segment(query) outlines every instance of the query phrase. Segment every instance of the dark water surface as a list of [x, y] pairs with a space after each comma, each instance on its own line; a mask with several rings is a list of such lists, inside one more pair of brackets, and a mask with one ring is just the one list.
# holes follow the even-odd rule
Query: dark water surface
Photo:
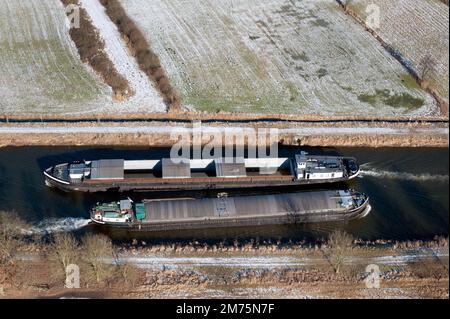
[[[312, 152], [337, 153], [348, 156], [355, 156], [362, 165], [363, 173], [361, 178], [351, 182], [349, 186], [370, 195], [373, 211], [364, 219], [342, 223], [290, 226], [278, 226], [157, 233], [149, 234], [131, 234], [115, 230], [108, 234], [117, 239], [126, 239], [138, 237], [156, 241], [170, 239], [187, 239], [280, 238], [298, 240], [326, 237], [329, 232], [336, 228], [341, 228], [363, 239], [429, 239], [437, 235], [448, 235], [449, 219], [449, 160], [448, 149], [429, 148], [413, 149], [399, 149], [344, 148], [340, 149], [311, 149]], [[156, 159], [169, 156], [169, 149], [102, 148], [70, 147], [24, 147], [26, 148], [0, 148], [0, 211], [15, 211], [32, 224], [38, 230], [50, 232], [54, 230], [100, 231], [97, 227], [91, 226], [83, 227], [87, 222], [90, 207], [98, 201], [118, 200], [122, 196], [129, 196], [136, 200], [153, 197], [174, 196], [174, 194], [97, 194], [65, 193], [45, 187], [42, 170], [55, 164], [76, 160], [103, 158], [148, 159]], [[280, 156], [287, 156], [299, 152], [299, 148], [280, 148]], [[175, 196], [214, 196], [214, 193], [176, 193]], [[292, 191], [291, 188], [276, 191]], [[339, 188], [346, 185], [338, 185], [332, 187]], [[243, 193], [234, 191], [238, 195]]]

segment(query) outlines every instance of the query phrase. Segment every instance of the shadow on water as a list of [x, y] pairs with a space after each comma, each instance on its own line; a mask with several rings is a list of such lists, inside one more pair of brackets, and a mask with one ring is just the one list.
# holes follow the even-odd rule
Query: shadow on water
[[[208, 240], [237, 239], [259, 239], [310, 240], [327, 237], [328, 233], [337, 228], [343, 229], [362, 239], [428, 239], [438, 235], [448, 235], [449, 204], [448, 197], [448, 172], [449, 162], [448, 149], [401, 149], [389, 148], [381, 149], [359, 148], [301, 148], [309, 152], [333, 155], [355, 156], [369, 173], [347, 184], [334, 185], [329, 188], [337, 189], [349, 186], [369, 195], [373, 209], [370, 215], [363, 219], [343, 223], [253, 227], [153, 233], [131, 233], [121, 230], [105, 230], [93, 225], [84, 227], [84, 222], [89, 216], [89, 209], [97, 202], [115, 201], [121, 198], [129, 197], [136, 201], [147, 198], [188, 197], [215, 197], [218, 191], [202, 191], [139, 193], [96, 193], [92, 194], [74, 193], [65, 193], [45, 186], [41, 170], [56, 164], [77, 160], [103, 158], [150, 159], [157, 159], [170, 156], [170, 149], [164, 148], [140, 149], [123, 147], [109, 148], [63, 147], [26, 147], [24, 148], [4, 148], [0, 150], [0, 211], [16, 211], [25, 219], [34, 225], [41, 225], [46, 229], [67, 229], [81, 235], [87, 232], [105, 232], [115, 239], [128, 241], [133, 238], [156, 242], [171, 240], [189, 240], [193, 238]], [[231, 190], [227, 192], [232, 196], [249, 195], [265, 193], [301, 191], [306, 187], [294, 188], [287, 187], [262, 191], [250, 190]], [[280, 147], [278, 156], [285, 157], [298, 153], [301, 149], [294, 147]], [[323, 189], [323, 186], [315, 186], [314, 189]]]

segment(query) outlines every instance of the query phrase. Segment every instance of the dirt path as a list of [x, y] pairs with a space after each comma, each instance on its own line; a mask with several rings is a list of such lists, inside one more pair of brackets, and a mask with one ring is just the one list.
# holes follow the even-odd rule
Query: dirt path
[[[73, 127], [59, 126], [34, 126], [0, 126], [0, 134], [101, 134], [153, 134], [157, 133], [164, 134], [169, 134], [175, 132], [192, 133], [192, 129], [180, 126], [134, 126], [130, 125], [114, 126], [77, 126]], [[359, 135], [363, 134], [370, 135], [395, 135], [422, 134], [449, 135], [449, 128], [417, 128], [363, 127], [304, 127], [278, 129], [279, 134], [298, 135]], [[225, 133], [241, 132], [242, 127], [204, 126], [201, 131], [205, 134], [218, 131]]]

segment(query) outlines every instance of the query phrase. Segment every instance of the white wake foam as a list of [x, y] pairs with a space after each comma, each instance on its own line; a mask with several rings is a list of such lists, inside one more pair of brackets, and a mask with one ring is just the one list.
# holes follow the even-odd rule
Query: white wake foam
[[422, 174], [415, 174], [403, 172], [388, 171], [384, 170], [370, 169], [361, 169], [361, 177], [368, 176], [375, 177], [377, 178], [392, 179], [408, 181], [430, 181], [449, 182], [449, 175], [435, 175], [426, 173]]
[[45, 220], [27, 230], [26, 232], [31, 235], [32, 234], [48, 234], [57, 233], [70, 232], [81, 229], [89, 224], [90, 220], [82, 218], [73, 218], [70, 217], [58, 219], [54, 218]]

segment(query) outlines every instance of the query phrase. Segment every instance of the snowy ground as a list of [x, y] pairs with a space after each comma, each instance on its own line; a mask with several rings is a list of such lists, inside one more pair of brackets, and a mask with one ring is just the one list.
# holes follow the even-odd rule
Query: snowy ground
[[0, 0], [0, 113], [71, 114], [102, 112], [143, 112], [164, 111], [165, 107], [148, 80], [139, 74], [133, 60], [129, 59], [115, 29], [104, 23], [104, 13], [100, 11], [98, 0], [83, 1], [94, 16], [94, 22], [101, 27], [109, 53], [114, 52], [114, 60], [120, 72], [124, 72], [137, 94], [129, 101], [121, 102], [113, 100], [111, 90], [90, 67], [81, 63], [77, 50], [69, 35], [69, 25], [61, 0]]
[[68, 34], [69, 27], [61, 1], [57, 0], [42, 1], [38, 0], [23, 1], [11, 0], [0, 0], [0, 113], [14, 112], [59, 113], [71, 112], [75, 113], [89, 111], [95, 108], [95, 102], [112, 93], [87, 67], [81, 64], [77, 51]]
[[420, 61], [425, 55], [430, 54], [438, 63], [436, 67], [437, 71], [432, 77], [438, 89], [448, 101], [449, 95], [449, 62], [448, 58], [449, 54], [449, 7], [438, 0], [354, 0], [351, 6], [364, 20], [367, 16], [366, 9], [368, 4], [375, 4], [379, 6], [381, 15], [380, 28], [375, 30], [384, 40], [398, 50], [405, 56], [412, 61], [415, 67], [419, 69]]
[[401, 65], [386, 52], [375, 39], [351, 18], [345, 15], [334, 0], [207, 0], [203, 1], [185, 0], [121, 0], [128, 13], [147, 35], [154, 49], [159, 55], [174, 84], [182, 93], [185, 103], [199, 110], [214, 111], [233, 111], [332, 115], [417, 115], [430, 114], [437, 110], [433, 99], [416, 86]]
[[[153, 255], [141, 255], [137, 256], [123, 255], [119, 256], [119, 260], [125, 262], [133, 264], [141, 268], [150, 269], [175, 269], [179, 268], [186, 269], [197, 269], [203, 267], [217, 267], [245, 269], [247, 268], [258, 269], [292, 268], [308, 266], [314, 266], [326, 264], [328, 262], [323, 258], [318, 258], [287, 256], [266, 255], [254, 256], [237, 256], [209, 257], [205, 256], [201, 257], [189, 257], [167, 256], [155, 254]], [[348, 264], [359, 264], [361, 263], [396, 266], [405, 265], [415, 260], [439, 257], [440, 258], [449, 257], [448, 250], [443, 249], [432, 256], [429, 251], [419, 251], [409, 254], [403, 254], [395, 256], [386, 255], [369, 258], [365, 257], [352, 257], [345, 261]]]

